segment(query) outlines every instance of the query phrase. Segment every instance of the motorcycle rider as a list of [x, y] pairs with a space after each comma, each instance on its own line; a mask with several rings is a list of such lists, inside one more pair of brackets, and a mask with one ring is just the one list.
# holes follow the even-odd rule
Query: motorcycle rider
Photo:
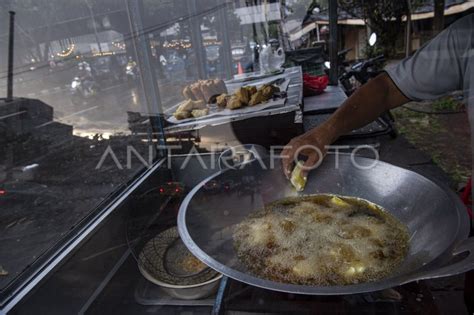
[[137, 63], [133, 60], [131, 56], [129, 56], [128, 61], [126, 67], [131, 69], [135, 69], [137, 65]]
[[91, 68], [89, 64], [85, 61], [83, 61], [78, 63], [78, 71], [77, 76], [79, 79], [81, 83], [83, 89], [85, 93], [92, 94], [93, 92], [93, 78]]
[[128, 58], [128, 61], [127, 66], [136, 67], [137, 64], [136, 63], [132, 58], [130, 55]]
[[135, 81], [136, 78], [138, 74], [137, 71], [137, 63], [133, 60], [131, 56], [129, 56], [128, 59], [128, 61], [126, 65], [126, 71], [125, 71], [128, 81], [132, 81], [131, 82]]

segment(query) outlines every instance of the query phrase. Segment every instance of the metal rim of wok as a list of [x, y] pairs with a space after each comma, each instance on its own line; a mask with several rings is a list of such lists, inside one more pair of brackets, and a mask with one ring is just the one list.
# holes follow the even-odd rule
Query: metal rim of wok
[[[222, 170], [202, 181], [186, 196], [181, 205], [178, 216], [178, 231], [184, 243], [192, 253], [210, 267], [223, 274], [238, 281], [262, 288], [289, 293], [315, 295], [337, 295], [370, 292], [388, 288], [419, 280], [449, 276], [465, 272], [474, 269], [474, 237], [468, 239], [469, 229], [469, 219], [464, 205], [456, 195], [448, 188], [444, 184], [436, 183], [417, 173], [381, 161], [377, 161], [383, 166], [406, 173], [420, 181], [425, 185], [442, 190], [452, 203], [452, 208], [445, 211], [452, 211], [458, 218], [457, 222], [458, 228], [452, 239], [451, 245], [446, 248], [438, 257], [415, 270], [405, 274], [400, 274], [377, 281], [343, 286], [312, 286], [281, 283], [259, 278], [251, 274], [236, 270], [218, 261], [209, 255], [196, 244], [189, 232], [187, 225], [186, 218], [188, 207], [194, 197], [208, 181], [213, 180], [231, 170], [229, 169]], [[356, 156], [357, 161], [374, 161], [371, 159]], [[339, 156], [351, 156], [339, 153]], [[461, 254], [465, 254], [468, 253], [461, 258]], [[449, 262], [445, 263], [448, 257]], [[308, 182], [312, 179], [309, 177]]]

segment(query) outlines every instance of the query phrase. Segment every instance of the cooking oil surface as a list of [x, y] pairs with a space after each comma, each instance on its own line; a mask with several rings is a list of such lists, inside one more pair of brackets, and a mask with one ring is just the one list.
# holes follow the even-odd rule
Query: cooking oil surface
[[310, 195], [301, 197], [291, 197], [268, 204], [265, 208], [249, 216], [235, 227], [233, 235], [235, 248], [240, 259], [251, 273], [262, 278], [285, 283], [326, 286], [335, 285], [345, 285], [378, 280], [387, 276], [402, 262], [408, 250], [409, 238], [407, 229], [401, 222], [377, 205], [358, 198], [329, 195]]

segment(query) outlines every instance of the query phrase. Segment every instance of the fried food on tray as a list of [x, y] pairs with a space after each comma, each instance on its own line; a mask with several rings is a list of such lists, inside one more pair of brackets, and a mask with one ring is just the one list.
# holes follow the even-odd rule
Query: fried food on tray
[[189, 111], [191, 111], [195, 109], [202, 109], [206, 108], [205, 105], [204, 101], [201, 100], [199, 101], [186, 100], [177, 108], [176, 112]]
[[182, 93], [185, 99], [196, 100], [201, 100], [208, 104], [212, 102], [219, 94], [227, 93], [227, 89], [225, 84], [223, 80], [215, 79], [213, 80], [200, 80], [189, 85], [184, 88]]
[[196, 118], [205, 116], [209, 114], [209, 110], [205, 105], [216, 102], [218, 107], [234, 110], [247, 106], [254, 106], [265, 102], [272, 98], [274, 93], [279, 92], [280, 89], [276, 86], [267, 83], [259, 88], [255, 86], [245, 86], [241, 87], [231, 95], [227, 95], [227, 88], [223, 80], [216, 79], [212, 80], [200, 80], [183, 88], [182, 94], [187, 99], [179, 106], [173, 116], [179, 120], [185, 119], [193, 117]]
[[180, 112], [176, 111], [173, 115], [177, 120], [181, 120], [186, 119], [191, 117], [191, 112], [187, 111], [182, 111]]
[[178, 107], [173, 115], [177, 120], [181, 120], [186, 119], [192, 117], [201, 117], [207, 115], [209, 111], [206, 107], [206, 106], [205, 102], [201, 100], [195, 101], [189, 99], [185, 101], [180, 105]]
[[251, 96], [255, 94], [256, 92], [257, 94], [257, 90], [256, 86], [248, 86], [245, 88], [249, 91], [250, 95]]
[[234, 97], [238, 99], [242, 103], [245, 105], [246, 105], [249, 103], [250, 99], [250, 90], [245, 87], [241, 87], [234, 93]]
[[259, 88], [252, 86], [248, 86], [240, 87], [234, 94], [230, 96], [224, 93], [219, 95], [216, 99], [217, 105], [220, 107], [225, 107], [229, 109], [236, 109], [241, 108], [247, 106], [254, 106], [265, 102], [272, 98], [274, 93], [281, 91], [277, 86], [266, 84]]
[[227, 93], [227, 89], [224, 82], [221, 80], [206, 80], [204, 81], [200, 81], [201, 85], [201, 90], [207, 103], [211, 103], [213, 99], [217, 96], [223, 93]]
[[256, 92], [256, 93], [252, 95], [248, 105], [250, 106], [254, 106], [264, 102], [268, 100], [264, 95], [262, 90], [260, 90]]
[[231, 109], [231, 110], [240, 108], [244, 106], [243, 102], [235, 95], [234, 94], [227, 102], [226, 108]]
[[211, 82], [207, 81], [200, 81], [200, 86], [201, 92], [207, 103], [213, 95], [213, 85]]
[[254, 106], [267, 101], [272, 98], [274, 93], [280, 92], [279, 88], [273, 85], [265, 85], [258, 89], [256, 89], [256, 94], [253, 94], [248, 105], [250, 106]]
[[197, 118], [205, 116], [209, 114], [209, 109], [207, 108], [203, 109], [196, 109], [191, 111], [191, 115], [195, 118]]
[[267, 100], [271, 98], [272, 97], [274, 93], [280, 92], [280, 90], [277, 86], [273, 85], [271, 85], [265, 84], [267, 85], [263, 85], [259, 90], [261, 90], [264, 96]]
[[195, 102], [191, 100], [187, 100], [180, 104], [175, 112], [191, 111], [193, 108], [193, 102]]
[[193, 92], [191, 90], [190, 86], [186, 86], [183, 90], [182, 93], [185, 99], [194, 100], [195, 100], [195, 98]]
[[200, 82], [196, 82], [192, 84], [191, 83], [190, 88], [193, 94], [195, 99], [198, 100], [206, 101], [204, 96], [201, 90], [201, 84]]
[[206, 109], [207, 107], [206, 108], [206, 103], [204, 101], [200, 100], [198, 101], [191, 101], [193, 102], [193, 106], [192, 109]]
[[216, 102], [218, 106], [223, 108], [226, 107], [228, 101], [230, 97], [225, 93], [223, 93], [216, 98]]

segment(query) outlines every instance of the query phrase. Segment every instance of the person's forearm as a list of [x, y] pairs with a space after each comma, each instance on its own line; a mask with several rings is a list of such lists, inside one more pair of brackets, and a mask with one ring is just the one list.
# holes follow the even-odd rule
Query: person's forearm
[[374, 120], [386, 111], [399, 106], [409, 101], [398, 89], [387, 74], [384, 73], [371, 80], [360, 88], [349, 98], [343, 104], [326, 122], [321, 125], [318, 129], [323, 130], [327, 138], [327, 143], [331, 143], [341, 136], [348, 133], [353, 130], [364, 126]]

